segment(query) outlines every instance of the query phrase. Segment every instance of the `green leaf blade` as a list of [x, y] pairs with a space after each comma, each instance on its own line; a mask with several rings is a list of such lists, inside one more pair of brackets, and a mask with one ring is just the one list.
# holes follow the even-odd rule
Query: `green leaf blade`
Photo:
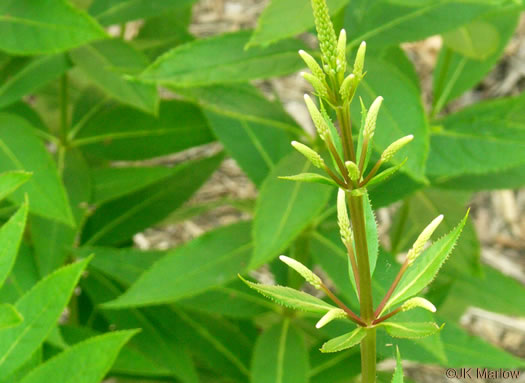
[[320, 351], [324, 353], [329, 353], [338, 352], [355, 346], [363, 340], [366, 335], [366, 331], [363, 327], [359, 327], [352, 331], [348, 333], [332, 339], [324, 343]]
[[121, 297], [103, 306], [107, 308], [117, 308], [143, 306], [177, 301], [182, 298], [191, 296], [234, 279], [237, 274], [245, 271], [251, 252], [250, 223], [238, 223], [212, 231], [190, 242], [176, 250], [168, 253], [143, 274], [139, 278]]
[[31, 202], [30, 212], [52, 219], [57, 220], [74, 227], [74, 220], [65, 189], [60, 178], [54, 161], [42, 142], [36, 136], [31, 125], [19, 117], [4, 113], [0, 113], [0, 171], [20, 170], [33, 173], [32, 178], [7, 198], [17, 204], [23, 204], [26, 192]]
[[0, 330], [10, 328], [19, 325], [23, 320], [22, 316], [16, 309], [12, 304], [0, 304]]
[[276, 382], [277, 383], [308, 383], [309, 368], [308, 353], [301, 335], [297, 329], [286, 318], [283, 322], [273, 326], [262, 333], [256, 342], [251, 369], [251, 382], [256, 383]]
[[379, 326], [385, 328], [389, 335], [396, 338], [401, 338], [416, 339], [425, 337], [433, 335], [437, 333], [441, 329], [436, 323], [428, 322], [384, 322], [378, 325]]
[[291, 153], [290, 155], [282, 159], [267, 177], [261, 188], [260, 196], [257, 202], [253, 228], [254, 242], [254, 253], [251, 263], [252, 267], [259, 266], [271, 260], [291, 242], [321, 211], [327, 202], [330, 194], [333, 189], [323, 185], [314, 184], [292, 183], [277, 179], [285, 174], [306, 172], [312, 168], [311, 164], [298, 153]]
[[[56, 324], [78, 281], [89, 260], [87, 259], [59, 269], [40, 281], [15, 303], [15, 307], [24, 318], [23, 322], [18, 326], [0, 331], [0, 376], [8, 376], [29, 359], [46, 338]], [[53, 299], [48, 298], [53, 295]]]
[[138, 331], [118, 331], [91, 338], [75, 345], [53, 358], [42, 364], [33, 370], [21, 380], [21, 383], [44, 383], [48, 381], [50, 376], [52, 376], [62, 383], [99, 383], [104, 377], [116, 359], [121, 349]]
[[245, 280], [241, 277], [242, 280], [250, 287], [266, 297], [283, 306], [303, 311], [309, 312], [320, 313], [324, 314], [328, 311], [335, 308], [335, 307], [309, 294], [288, 287], [278, 286], [274, 286], [258, 284]]
[[0, 229], [0, 287], [2, 286], [12, 269], [15, 262], [25, 229], [28, 211], [28, 204], [26, 201], [11, 218]]
[[95, 21], [84, 12], [75, 8], [66, 1], [40, 2], [34, 2], [30, 0], [6, 0], [0, 6], [0, 34], [4, 37], [0, 43], [0, 49], [15, 55], [28, 55], [56, 53], [87, 43], [94, 40], [106, 38], [107, 34]]

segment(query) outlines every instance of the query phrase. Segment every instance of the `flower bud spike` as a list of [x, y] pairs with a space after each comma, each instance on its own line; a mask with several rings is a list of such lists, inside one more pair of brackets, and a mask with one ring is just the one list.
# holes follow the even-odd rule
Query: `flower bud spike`
[[346, 55], [346, 31], [343, 29], [341, 29], [338, 41], [337, 48], [337, 72], [344, 76], [344, 74], [346, 71], [347, 64]]
[[364, 65], [366, 50], [366, 42], [363, 41], [360, 45], [357, 52], [356, 57], [354, 64], [353, 72], [358, 79], [361, 79], [363, 76]]
[[323, 70], [317, 62], [313, 57], [303, 50], [299, 50], [299, 54], [306, 64], [314, 76], [318, 78], [320, 80], [324, 80], [325, 76], [325, 74]]
[[317, 107], [309, 96], [305, 93], [304, 99], [313, 122], [316, 128], [321, 139], [325, 140], [329, 135], [329, 128], [326, 122]]
[[349, 103], [352, 99], [355, 93], [356, 87], [356, 78], [354, 74], [349, 74], [344, 80], [341, 85], [339, 92], [341, 96], [344, 103]]
[[436, 308], [431, 302], [424, 298], [420, 297], [415, 297], [408, 300], [402, 304], [401, 309], [403, 311], [407, 311], [412, 309], [418, 307], [422, 308], [431, 312], [436, 312]]
[[384, 97], [378, 96], [374, 101], [370, 107], [366, 117], [364, 129], [363, 133], [365, 141], [369, 142], [373, 137], [375, 131], [378, 113], [382, 103]]
[[301, 263], [293, 259], [283, 255], [279, 257], [280, 260], [296, 271], [309, 283], [318, 290], [322, 288], [322, 283], [321, 279], [305, 266]]
[[309, 73], [301, 72], [301, 76], [305, 79], [311, 84], [315, 91], [319, 96], [324, 98], [328, 98], [328, 90], [321, 80], [315, 76]]
[[351, 161], [347, 161], [346, 163], [345, 161], [345, 165], [348, 170], [348, 173], [351, 180], [354, 181], [354, 182], [359, 180], [360, 176], [360, 172], [358, 167], [355, 163]]
[[326, 0], [311, 0], [316, 28], [320, 47], [324, 62], [329, 65], [330, 69], [335, 69], [336, 58], [337, 42], [335, 33], [326, 2]]
[[347, 209], [346, 202], [346, 194], [343, 189], [339, 189], [337, 199], [337, 211], [338, 223], [340, 231], [341, 241], [346, 245], [351, 245], [353, 241], [353, 237], [352, 232], [350, 226], [350, 222]]
[[305, 157], [316, 167], [319, 168], [323, 168], [324, 166], [324, 161], [320, 155], [316, 152], [307, 146], [303, 144], [296, 141], [291, 141], [291, 145]]
[[388, 146], [382, 154], [381, 157], [381, 162], [386, 162], [390, 160], [397, 152], [407, 144], [413, 140], [414, 136], [412, 135], [408, 135], [397, 140]]
[[317, 321], [316, 328], [321, 328], [330, 322], [335, 319], [340, 319], [345, 318], [347, 314], [341, 309], [337, 308], [329, 310], [318, 322]]
[[434, 219], [421, 233], [414, 243], [412, 247], [409, 251], [407, 255], [407, 262], [410, 266], [423, 251], [425, 245], [439, 225], [442, 221], [444, 217], [443, 215], [440, 215]]

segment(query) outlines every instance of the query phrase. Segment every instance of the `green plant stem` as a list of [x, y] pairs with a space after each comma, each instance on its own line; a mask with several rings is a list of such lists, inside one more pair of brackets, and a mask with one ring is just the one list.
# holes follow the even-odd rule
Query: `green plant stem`
[[357, 324], [364, 327], [366, 325], [360, 317], [358, 316], [351, 310], [338, 298], [331, 292], [326, 285], [322, 284], [321, 288], [330, 299], [346, 313], [349, 318]]
[[[372, 169], [366, 177], [361, 183], [360, 181], [359, 187], [366, 185], [377, 172], [379, 169], [383, 161], [379, 160]], [[364, 172], [364, 169], [361, 171]]]
[[[368, 254], [368, 249], [365, 226], [364, 203], [363, 195], [351, 195], [347, 192], [347, 197], [350, 213], [354, 237], [359, 276], [361, 317], [366, 324], [370, 325], [374, 319], [374, 315], [372, 295], [372, 288], [370, 268]], [[362, 340], [361, 345], [362, 379], [362, 383], [375, 383], [376, 369], [376, 338], [375, 329], [368, 328], [366, 337]]]
[[67, 141], [68, 127], [68, 78], [66, 73], [61, 77], [60, 86], [60, 111], [61, 115], [60, 124], [60, 137], [61, 143], [65, 145]]

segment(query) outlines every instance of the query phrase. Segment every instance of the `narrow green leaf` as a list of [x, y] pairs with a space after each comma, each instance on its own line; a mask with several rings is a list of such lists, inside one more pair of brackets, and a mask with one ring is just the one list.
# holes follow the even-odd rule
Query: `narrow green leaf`
[[[91, 338], [75, 345], [53, 358], [47, 361], [33, 370], [21, 380], [21, 383], [44, 383], [48, 381], [50, 376], [63, 383], [99, 383], [104, 377], [111, 367], [117, 357], [120, 350], [129, 339], [139, 331], [118, 331]], [[89, 363], [85, 362], [89, 359]]]
[[365, 40], [369, 46], [377, 48], [394, 45], [408, 41], [415, 41], [453, 29], [462, 25], [497, 7], [512, 5], [516, 6], [514, 0], [501, 0], [489, 1], [479, 0], [466, 2], [462, 0], [417, 1], [414, 7], [414, 1], [409, 4], [405, 1], [371, 2], [364, 0], [350, 2], [345, 21], [345, 26], [352, 34], [348, 45], [356, 46]]
[[392, 383], [403, 383], [404, 381], [403, 376], [403, 372], [401, 356], [399, 351], [399, 347], [396, 347], [396, 366], [392, 379]]
[[0, 290], [0, 301], [14, 304], [17, 300], [34, 286], [38, 281], [40, 277], [38, 271], [35, 261], [35, 257], [32, 250], [28, 244], [22, 241], [19, 248], [18, 254], [16, 258], [15, 263], [5, 283]]
[[363, 327], [358, 327], [353, 331], [338, 337], [332, 339], [324, 343], [320, 351], [326, 353], [331, 353], [341, 351], [355, 346], [360, 343], [362, 339], [366, 336], [366, 331]]
[[337, 184], [332, 180], [319, 174], [313, 173], [302, 173], [297, 175], [289, 176], [280, 176], [279, 179], [287, 180], [291, 181], [311, 183], [317, 183], [337, 187]]
[[12, 304], [0, 304], [0, 330], [10, 328], [19, 325], [23, 320], [22, 316], [16, 309]]
[[135, 74], [144, 69], [149, 63], [146, 57], [122, 40], [112, 39], [91, 44], [73, 50], [69, 54], [75, 65], [97, 86], [110, 96], [121, 102], [155, 115], [158, 110], [159, 99], [156, 86], [136, 82], [125, 78], [125, 74]]
[[377, 326], [384, 327], [389, 334], [393, 337], [398, 338], [403, 338], [414, 339], [426, 337], [432, 335], [436, 333], [441, 329], [436, 323], [428, 322], [382, 322]]
[[196, 0], [107, 0], [95, 0], [90, 4], [89, 13], [99, 21], [102, 25], [107, 26], [114, 24], [119, 24], [138, 19], [144, 19], [190, 5], [196, 2]]
[[60, 52], [107, 36], [103, 29], [90, 17], [85, 13], [75, 8], [68, 2], [64, 0], [60, 0], [49, 2], [35, 2], [31, 0], [5, 0], [0, 6], [0, 33], [3, 37], [0, 43], [0, 49], [15, 55], [29, 55], [53, 53]]
[[23, 234], [24, 234], [28, 211], [28, 202], [26, 201], [18, 210], [0, 229], [0, 287], [2, 286], [10, 273], [16, 259]]
[[[393, 253], [398, 253], [409, 249], [422, 231], [432, 220], [440, 214], [444, 215], [443, 221], [433, 234], [433, 238], [438, 238], [453, 229], [457, 222], [463, 218], [470, 198], [470, 193], [452, 192], [432, 188], [428, 188], [423, 191], [418, 191], [405, 200], [403, 207], [399, 209], [395, 217], [390, 233], [391, 244]], [[478, 274], [480, 265], [481, 247], [472, 220], [468, 220], [462, 232], [461, 237], [454, 250], [454, 257], [448, 262], [442, 272], [448, 275], [453, 274], [465, 278], [467, 274]]]
[[32, 174], [24, 171], [8, 171], [0, 174], [0, 200], [2, 200], [7, 196], [13, 192], [25, 183], [31, 178]]
[[267, 177], [260, 190], [260, 195], [257, 203], [254, 221], [254, 253], [251, 263], [252, 267], [259, 266], [273, 259], [280, 252], [316, 218], [326, 204], [333, 189], [324, 185], [296, 183], [290, 183], [277, 178], [285, 174], [306, 172], [312, 168], [311, 164], [298, 153], [293, 153], [283, 158]]
[[250, 287], [266, 297], [283, 306], [308, 312], [320, 313], [324, 314], [328, 311], [337, 307], [335, 307], [309, 294], [288, 287], [267, 285], [258, 284], [245, 280], [241, 277], [242, 280]]
[[[109, 160], [125, 160], [136, 161], [169, 154], [214, 141], [213, 135], [209, 128], [208, 124], [199, 108], [184, 102], [173, 100], [160, 102], [159, 113], [156, 117], [127, 106], [114, 103], [96, 103], [92, 108], [82, 125], [79, 120], [78, 125], [83, 127], [74, 140], [73, 145], [78, 147], [87, 154]], [[76, 108], [80, 110], [85, 107], [79, 101]]]
[[302, 67], [301, 61], [296, 51], [305, 47], [299, 40], [286, 40], [265, 49], [259, 48], [248, 50], [244, 49], [250, 35], [249, 30], [234, 33], [222, 35], [185, 44], [170, 51], [160, 57], [139, 76], [140, 80], [164, 85], [185, 86], [201, 86], [221, 83], [242, 82], [250, 80], [279, 76], [295, 72]]
[[[102, 310], [101, 315], [110, 323], [114, 323], [118, 329], [129, 329], [140, 328], [142, 331], [131, 339], [129, 346], [143, 357], [158, 367], [157, 371], [168, 369], [169, 376], [179, 379], [185, 383], [198, 383], [199, 381], [193, 361], [185, 347], [180, 342], [180, 338], [175, 338], [164, 331], [163, 322], [166, 322], [166, 326], [173, 326], [177, 317], [172, 316], [160, 319], [156, 323], [152, 318], [151, 313], [136, 309], [126, 310]], [[82, 286], [93, 302], [98, 305], [106, 301], [115, 299], [122, 293], [122, 289], [95, 269], [91, 268], [90, 278], [82, 281]], [[177, 322], [176, 327], [180, 328]]]
[[168, 253], [143, 274], [121, 297], [103, 306], [107, 308], [116, 308], [141, 306], [172, 302], [184, 297], [191, 296], [234, 279], [237, 274], [245, 271], [251, 252], [251, 240], [250, 235], [251, 225], [247, 223], [238, 223], [229, 226], [223, 227], [208, 233]]
[[450, 232], [445, 236], [435, 242], [417, 258], [404, 274], [400, 282], [383, 310], [383, 312], [389, 308], [417, 294], [425, 287], [432, 282], [441, 267], [451, 253], [460, 234], [468, 218], [468, 212], [463, 220]]
[[[368, 249], [369, 254], [368, 254], [370, 270], [371, 275], [373, 275], [376, 266], [379, 249], [379, 240], [377, 228], [377, 224], [372, 206], [368, 195], [365, 195], [364, 200], [365, 229], [367, 239]], [[350, 273], [351, 277], [353, 277], [353, 273]]]
[[203, 312], [210, 314], [219, 314], [226, 317], [242, 319], [248, 318], [252, 318], [258, 315], [272, 311], [278, 311], [275, 305], [248, 287], [241, 281], [234, 281], [226, 285], [217, 287], [195, 296], [178, 301], [178, 305], [186, 309], [190, 309], [194, 311]]
[[67, 57], [63, 54], [39, 57], [33, 60], [5, 82], [0, 88], [0, 107], [5, 107], [15, 102], [27, 94], [37, 90], [49, 82], [54, 80], [67, 71], [70, 67]]
[[279, 103], [271, 102], [257, 89], [253, 86], [248, 84], [230, 84], [196, 88], [173, 88], [176, 92], [200, 104], [209, 123], [215, 135], [224, 146], [228, 154], [233, 158], [256, 185], [260, 185], [279, 160], [292, 151], [290, 141], [297, 136], [293, 132], [300, 130], [296, 122], [287, 114]]
[[118, 167], [96, 168], [92, 170], [93, 188], [93, 194], [92, 203], [97, 204], [101, 204], [135, 192], [167, 178], [177, 171], [177, 168], [160, 167]]
[[[379, 96], [385, 97], [378, 115], [376, 132], [373, 142], [373, 148], [377, 153], [381, 153], [393, 142], [400, 138], [411, 134], [414, 135], [414, 140], [397, 153], [391, 161], [392, 165], [398, 165], [408, 158], [401, 171], [406, 173], [416, 180], [424, 181], [425, 162], [428, 152], [428, 129], [419, 89], [411, 80], [408, 74], [401, 71], [399, 67], [391, 62], [389, 57], [377, 58], [372, 57], [367, 58], [366, 66], [367, 75], [360, 84], [356, 96], [362, 98], [365, 105], [370, 105]], [[359, 126], [361, 112], [359, 103], [355, 102], [352, 105], [352, 114], [356, 126]]]
[[404, 160], [404, 161], [395, 166], [387, 168], [387, 169], [381, 172], [372, 178], [367, 184], [367, 189], [370, 190], [374, 188], [391, 177], [392, 176], [404, 165], [407, 159]]
[[208, 158], [187, 162], [178, 166], [176, 171], [168, 178], [136, 192], [101, 205], [87, 221], [83, 234], [84, 245], [105, 245], [122, 243], [128, 240], [136, 233], [160, 221], [181, 205], [202, 185], [221, 163], [222, 153]]
[[512, 167], [521, 166], [525, 163], [523, 152], [525, 145], [524, 113], [525, 97], [521, 96], [514, 98], [501, 99], [476, 104], [449, 116], [443, 120], [441, 128], [436, 128], [431, 137], [431, 148], [427, 168], [427, 172], [434, 182], [441, 182], [464, 174], [477, 175], [504, 170]]
[[[0, 376], [8, 376], [25, 363], [42, 343], [56, 324], [64, 308], [67, 304], [79, 279], [89, 260], [87, 259], [59, 269], [40, 281], [15, 303], [15, 307], [25, 320], [18, 326], [0, 331]], [[51, 295], [54, 299], [49, 299]]]
[[[314, 26], [314, 20], [311, 5], [309, 1], [295, 0], [272, 0], [265, 9], [258, 20], [257, 26], [251, 37], [247, 46], [250, 47], [258, 45], [267, 46], [285, 38], [292, 37], [309, 29]], [[347, 0], [328, 0], [327, 3], [332, 16], [340, 11], [349, 1]], [[283, 23], [283, 19], [288, 21]]]
[[269, 382], [282, 383], [308, 383], [309, 368], [308, 353], [303, 338], [297, 329], [291, 324], [289, 319], [285, 319], [284, 321], [271, 327], [262, 333], [257, 340], [254, 351], [251, 369], [251, 383], [265, 383]]
[[58, 174], [54, 161], [42, 142], [35, 136], [32, 126], [17, 116], [1, 113], [0, 118], [0, 171], [21, 170], [34, 173], [29, 181], [8, 197], [10, 201], [20, 204], [24, 201], [26, 192], [31, 202], [30, 209], [32, 213], [73, 225], [74, 221], [66, 193]]

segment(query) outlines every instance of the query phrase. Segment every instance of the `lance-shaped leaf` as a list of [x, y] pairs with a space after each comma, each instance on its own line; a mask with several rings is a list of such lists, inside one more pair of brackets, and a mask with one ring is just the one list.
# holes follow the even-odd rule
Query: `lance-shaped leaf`
[[2, 200], [7, 196], [13, 192], [30, 179], [32, 174], [24, 171], [8, 171], [0, 174], [0, 200]]
[[302, 337], [298, 330], [291, 324], [289, 319], [285, 319], [282, 323], [276, 324], [262, 333], [257, 340], [254, 351], [251, 369], [251, 383], [258, 383], [277, 382], [282, 383], [308, 383], [309, 367], [308, 352], [306, 346]]
[[24, 201], [26, 192], [31, 202], [30, 212], [49, 218], [61, 221], [72, 226], [74, 222], [65, 189], [59, 177], [54, 161], [45, 146], [35, 134], [32, 126], [19, 117], [1, 112], [0, 117], [0, 171], [15, 170], [23, 170], [29, 172], [34, 172], [30, 180], [7, 198], [11, 201], [21, 205]]
[[33, 60], [9, 78], [4, 83], [0, 88], [0, 107], [4, 107], [13, 103], [29, 93], [37, 90], [41, 87], [57, 78], [68, 70], [71, 66], [65, 54], [54, 55], [39, 57]]
[[253, 230], [254, 236], [254, 253], [251, 263], [252, 267], [259, 266], [271, 260], [281, 252], [318, 215], [326, 204], [333, 189], [323, 185], [286, 182], [277, 178], [286, 174], [304, 172], [310, 170], [314, 167], [298, 153], [293, 153], [283, 158], [268, 176], [261, 187], [260, 196], [257, 201]]
[[441, 329], [436, 323], [428, 322], [381, 322], [378, 326], [385, 328], [389, 335], [396, 338], [403, 338], [414, 339], [426, 337], [432, 335], [436, 333]]
[[31, 355], [36, 351], [52, 330], [68, 302], [79, 279], [90, 259], [86, 259], [60, 269], [41, 280], [15, 303], [15, 307], [25, 320], [20, 325], [0, 331], [0, 376], [8, 376], [30, 359]]
[[110, 96], [122, 102], [152, 114], [156, 114], [158, 110], [159, 97], [155, 86], [136, 82], [125, 78], [125, 74], [134, 74], [143, 70], [149, 63], [148, 59], [132, 47], [121, 40], [113, 39], [96, 43], [78, 48], [70, 52], [71, 59], [90, 80]]
[[410, 265], [401, 280], [382, 312], [395, 305], [415, 295], [432, 282], [441, 267], [452, 251], [468, 218], [468, 212], [458, 226], [445, 236], [434, 243]]
[[250, 37], [250, 31], [242, 31], [237, 33], [226, 34], [185, 44], [174, 49], [160, 57], [139, 76], [140, 80], [166, 85], [185, 86], [201, 86], [221, 83], [242, 82], [262, 78], [273, 77], [293, 73], [302, 67], [301, 59], [296, 52], [305, 46], [297, 40], [287, 40], [266, 48], [257, 48], [246, 50], [244, 48]]
[[90, 17], [85, 13], [75, 8], [68, 1], [35, 2], [31, 0], [5, 0], [0, 5], [0, 34], [2, 38], [0, 45], [0, 49], [16, 55], [30, 55], [60, 52], [86, 43], [93, 40], [108, 37], [103, 29]]
[[98, 383], [104, 378], [116, 359], [121, 349], [138, 330], [131, 331], [118, 331], [99, 336], [94, 337], [73, 346], [55, 357], [50, 359], [33, 370], [22, 379], [19, 383], [44, 383], [48, 381], [50, 376], [62, 383]]
[[401, 356], [399, 351], [399, 347], [396, 347], [396, 366], [392, 379], [392, 383], [403, 383], [404, 381], [403, 376], [403, 372]]
[[3, 285], [14, 264], [25, 228], [28, 211], [28, 204], [27, 200], [12, 217], [0, 229], [0, 287]]
[[366, 331], [363, 327], [359, 327], [352, 331], [348, 333], [332, 339], [324, 343], [321, 349], [321, 352], [326, 353], [331, 353], [341, 351], [353, 347], [361, 342], [361, 341], [366, 335]]
[[104, 305], [107, 308], [118, 308], [151, 305], [176, 301], [181, 298], [191, 296], [234, 279], [237, 274], [245, 271], [250, 257], [252, 248], [250, 235], [251, 227], [250, 223], [241, 222], [215, 230], [205, 234], [167, 254], [141, 275], [137, 281], [120, 297], [115, 300]]
[[381, 183], [385, 181], [395, 174], [405, 163], [406, 159], [404, 161], [395, 166], [387, 168], [386, 170], [382, 171], [371, 179], [366, 185], [368, 190], [372, 189]]
[[251, 282], [246, 280], [239, 276], [248, 286], [268, 298], [283, 306], [307, 312], [321, 313], [325, 313], [330, 310], [336, 308], [320, 299], [306, 293], [288, 287], [271, 285], [264, 285]]
[[131, 1], [125, 0], [94, 0], [89, 7], [89, 13], [99, 21], [102, 25], [107, 26], [115, 24], [119, 24], [134, 20], [147, 18], [158, 15], [190, 5], [196, 2], [196, 0], [135, 0]]
[[[311, 5], [309, 1], [295, 0], [272, 0], [265, 9], [258, 20], [257, 26], [250, 39], [248, 46], [251, 50], [254, 45], [267, 46], [282, 39], [294, 36], [307, 30], [314, 26], [314, 20]], [[348, 2], [348, 0], [328, 0], [327, 4], [332, 16], [344, 7]], [[288, 21], [283, 24], [283, 20]]]
[[23, 320], [22, 316], [16, 309], [13, 305], [9, 304], [0, 304], [0, 330], [1, 330], [19, 325]]
[[338, 186], [333, 180], [316, 173], [300, 173], [300, 174], [289, 176], [281, 176], [278, 178], [285, 180], [300, 182], [315, 183], [338, 187]]

